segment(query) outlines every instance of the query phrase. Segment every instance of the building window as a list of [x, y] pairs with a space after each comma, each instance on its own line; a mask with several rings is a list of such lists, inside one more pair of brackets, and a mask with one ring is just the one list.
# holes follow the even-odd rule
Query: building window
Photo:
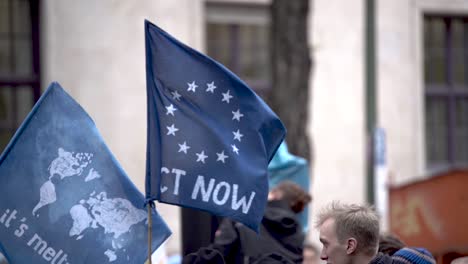
[[31, 109], [40, 96], [40, 74], [39, 51], [39, 1], [35, 0], [0, 0], [0, 151], [2, 151], [11, 138], [14, 133]]
[[236, 74], [258, 93], [265, 96], [270, 87], [270, 51], [269, 36], [270, 32], [268, 6], [266, 5], [243, 5], [237, 4], [215, 3], [208, 2], [207, 6], [206, 37], [207, 54], [211, 57], [224, 65]]
[[424, 58], [425, 80], [425, 114], [426, 160], [429, 168], [450, 165], [468, 165], [468, 17], [439, 16], [431, 15], [424, 18]]

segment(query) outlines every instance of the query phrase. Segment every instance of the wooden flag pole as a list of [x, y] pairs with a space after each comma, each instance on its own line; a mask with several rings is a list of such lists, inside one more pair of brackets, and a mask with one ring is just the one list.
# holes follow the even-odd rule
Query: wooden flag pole
[[151, 259], [152, 253], [152, 209], [151, 211], [152, 206], [152, 202], [148, 202], [147, 206], [148, 210], [148, 263], [151, 264], [152, 264], [152, 257]]

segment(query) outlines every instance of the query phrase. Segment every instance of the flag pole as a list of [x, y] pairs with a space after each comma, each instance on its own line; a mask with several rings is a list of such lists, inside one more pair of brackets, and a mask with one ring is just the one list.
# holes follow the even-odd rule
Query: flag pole
[[152, 264], [152, 257], [151, 259], [152, 251], [152, 210], [151, 212], [152, 205], [152, 201], [151, 201], [147, 204], [148, 212], [148, 263], [151, 264]]

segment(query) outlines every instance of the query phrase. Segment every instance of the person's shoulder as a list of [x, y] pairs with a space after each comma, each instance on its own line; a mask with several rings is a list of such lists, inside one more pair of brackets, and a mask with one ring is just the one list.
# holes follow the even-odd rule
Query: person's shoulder
[[279, 253], [275, 252], [271, 253], [269, 253], [261, 255], [258, 259], [254, 260], [253, 260], [252, 264], [292, 264], [296, 263], [294, 262], [285, 256]]
[[380, 252], [368, 263], [371, 264], [392, 264], [396, 263], [392, 257], [386, 254], [380, 253]]
[[392, 256], [394, 263], [405, 263], [409, 262], [413, 263], [417, 263], [436, 264], [436, 260], [433, 256], [427, 249], [419, 247], [404, 247], [394, 253]]
[[201, 247], [197, 252], [191, 253], [185, 256], [182, 261], [182, 264], [202, 264], [206, 263], [219, 264], [223, 264], [226, 262], [225, 261], [222, 254], [217, 250], [211, 247]]

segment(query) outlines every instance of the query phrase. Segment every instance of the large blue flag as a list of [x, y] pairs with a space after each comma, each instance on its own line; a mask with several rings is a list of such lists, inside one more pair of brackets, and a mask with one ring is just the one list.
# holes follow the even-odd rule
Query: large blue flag
[[285, 136], [285, 128], [279, 119], [263, 101], [239, 78], [219, 63], [183, 44], [150, 22], [145, 21], [148, 113], [147, 178], [146, 177], [147, 198], [206, 211], [242, 222], [251, 228], [257, 230], [265, 209], [268, 192], [268, 178], [267, 165]]
[[[144, 205], [145, 199], [129, 179], [103, 141], [93, 121], [81, 107], [57, 83], [53, 83], [36, 104], [9, 144], [0, 158], [0, 249], [11, 264], [40, 263], [62, 264], [75, 263], [143, 263], [147, 257], [147, 211]], [[169, 229], [157, 213], [153, 211], [153, 251], [170, 235]]]

